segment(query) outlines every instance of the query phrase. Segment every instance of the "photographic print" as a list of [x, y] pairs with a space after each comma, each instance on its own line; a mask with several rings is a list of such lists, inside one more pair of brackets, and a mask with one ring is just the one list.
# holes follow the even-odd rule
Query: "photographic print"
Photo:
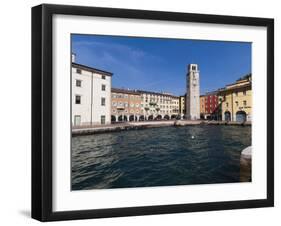
[[274, 206], [274, 20], [270, 18], [228, 16], [129, 9], [42, 4], [32, 7], [32, 209], [32, 218], [42, 221], [50, 221], [176, 213], [266, 207]]
[[71, 186], [72, 190], [126, 188], [207, 184], [251, 182], [251, 164], [252, 108], [252, 80], [254, 76], [251, 71], [252, 51], [252, 44], [248, 42], [214, 41], [144, 37], [113, 36], [85, 34], [71, 34]]

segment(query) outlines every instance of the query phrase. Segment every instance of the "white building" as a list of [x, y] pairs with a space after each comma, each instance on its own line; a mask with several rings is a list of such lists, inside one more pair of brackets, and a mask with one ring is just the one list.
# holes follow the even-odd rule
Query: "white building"
[[188, 68], [187, 79], [187, 83], [186, 102], [186, 115], [187, 119], [195, 120], [200, 119], [200, 82], [198, 66], [197, 64], [189, 64]]
[[[111, 124], [111, 79], [112, 73], [90, 67], [72, 62], [72, 126], [88, 126], [106, 124]], [[72, 60], [74, 60], [76, 56], [72, 55]]]

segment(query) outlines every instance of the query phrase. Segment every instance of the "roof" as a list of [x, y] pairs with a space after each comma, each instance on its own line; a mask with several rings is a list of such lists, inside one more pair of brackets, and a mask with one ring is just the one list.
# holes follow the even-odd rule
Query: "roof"
[[242, 88], [252, 87], [250, 86], [253, 84], [249, 83], [244, 85], [232, 87], [230, 88], [226, 88], [218, 90], [219, 95], [221, 93], [223, 93], [229, 91], [238, 90]]
[[[217, 91], [218, 95], [219, 94], [229, 91], [236, 90], [243, 88], [251, 87], [252, 84], [251, 83], [252, 74], [250, 73], [248, 74], [247, 74], [236, 80], [236, 82], [231, 84], [226, 85], [224, 88], [219, 88]], [[238, 85], [242, 83], [246, 83], [243, 85]]]
[[139, 92], [135, 90], [125, 89], [115, 88], [111, 88], [111, 92], [119, 93], [132, 94], [136, 95], [140, 95], [140, 93]]
[[248, 74], [247, 74], [244, 76], [236, 80], [237, 82], [243, 80], [250, 80], [252, 76], [252, 74], [250, 73]]
[[225, 85], [228, 86], [232, 86], [237, 84], [251, 81], [252, 74], [251, 73], [249, 74], [244, 75], [246, 76], [240, 77], [240, 78], [236, 80], [236, 82], [229, 84]]
[[217, 90], [213, 91], [207, 92], [204, 94], [200, 95], [200, 97], [206, 96], [210, 96], [217, 95], [219, 91], [220, 90]]
[[106, 71], [98, 69], [84, 65], [72, 62], [72, 67], [78, 68], [84, 70], [91, 71], [89, 72], [97, 73], [109, 76], [112, 76], [113, 74], [113, 73]]
[[156, 92], [151, 91], [137, 90], [139, 93], [146, 93], [156, 95], [169, 96], [170, 97], [179, 98], [179, 96], [176, 96], [171, 94]]

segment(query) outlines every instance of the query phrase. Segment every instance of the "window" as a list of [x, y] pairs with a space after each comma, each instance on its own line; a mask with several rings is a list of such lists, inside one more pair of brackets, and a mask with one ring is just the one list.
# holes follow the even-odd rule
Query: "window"
[[76, 80], [76, 87], [81, 87], [81, 85], [82, 81], [80, 80]]
[[76, 71], [78, 74], [81, 74], [82, 71], [80, 71], [82, 70], [77, 68]]
[[105, 91], [106, 89], [106, 85], [102, 84], [102, 91]]
[[105, 124], [105, 115], [101, 115], [101, 124]]
[[112, 106], [117, 106], [117, 102], [112, 102]]
[[196, 70], [196, 66], [192, 66], [192, 70]]
[[230, 104], [226, 103], [226, 107], [230, 106], [228, 105]]
[[239, 103], [238, 105], [238, 101], [235, 102], [237, 107], [238, 107]]
[[245, 96], [246, 95], [246, 91], [247, 90], [243, 91], [243, 95]]
[[105, 75], [104, 75], [102, 75], [102, 79], [104, 79], [105, 81], [106, 77]]
[[75, 104], [81, 104], [81, 96], [80, 95], [76, 95], [75, 98]]
[[236, 96], [238, 96], [238, 92], [236, 90], [235, 95]]
[[247, 101], [245, 99], [243, 102], [244, 107], [245, 106], [247, 106]]
[[105, 98], [103, 96], [101, 99], [101, 105], [104, 106], [105, 106]]

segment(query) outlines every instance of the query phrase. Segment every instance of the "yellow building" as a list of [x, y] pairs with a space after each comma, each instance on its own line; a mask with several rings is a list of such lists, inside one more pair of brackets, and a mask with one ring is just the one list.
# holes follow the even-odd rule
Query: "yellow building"
[[200, 98], [200, 117], [204, 117], [205, 113], [206, 113], [205, 108], [205, 95], [201, 95]]
[[252, 117], [252, 88], [251, 73], [237, 80], [235, 83], [227, 85], [225, 88], [219, 90], [219, 99], [221, 106], [222, 120], [229, 121], [239, 121], [237, 122], [251, 121]]
[[184, 95], [182, 96], [180, 96], [179, 99], [179, 110], [181, 117], [185, 116], [186, 112], [186, 107], [185, 100], [186, 96]]

